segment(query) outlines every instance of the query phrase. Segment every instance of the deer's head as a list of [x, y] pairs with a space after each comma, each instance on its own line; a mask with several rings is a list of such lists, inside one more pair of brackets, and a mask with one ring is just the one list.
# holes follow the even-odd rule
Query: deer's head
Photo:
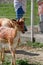
[[18, 30], [22, 32], [23, 33], [25, 33], [24, 28], [24, 19], [23, 18], [19, 20], [12, 19], [12, 23], [11, 21], [12, 25], [12, 26], [14, 29], [16, 25], [18, 29]]

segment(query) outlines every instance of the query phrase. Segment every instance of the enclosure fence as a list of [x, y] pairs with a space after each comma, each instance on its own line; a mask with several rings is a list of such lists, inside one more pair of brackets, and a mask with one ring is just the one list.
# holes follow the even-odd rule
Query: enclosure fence
[[[39, 24], [39, 17], [38, 17], [38, 4], [37, 4], [37, 0], [27, 0], [26, 12], [24, 16], [26, 20], [25, 20], [25, 22], [28, 27], [30, 25], [33, 27], [32, 25]], [[11, 18], [12, 19], [13, 18], [13, 19], [16, 18], [15, 9], [14, 8], [13, 0], [0, 0], [0, 18], [5, 17], [5, 18]], [[31, 19], [32, 19], [31, 15], [33, 16], [33, 19], [34, 19], [34, 23], [31, 25], [31, 22], [32, 20]], [[32, 8], [32, 6], [34, 7], [33, 13], [31, 13], [31, 8]], [[33, 5], [31, 6], [31, 4], [34, 4], [34, 6]], [[32, 3], [32, 1], [35, 3]], [[34, 14], [34, 16], [32, 14]], [[32, 32], [32, 31], [31, 31]], [[33, 34], [33, 33], [32, 33]], [[32, 36], [32, 35], [31, 36]]]

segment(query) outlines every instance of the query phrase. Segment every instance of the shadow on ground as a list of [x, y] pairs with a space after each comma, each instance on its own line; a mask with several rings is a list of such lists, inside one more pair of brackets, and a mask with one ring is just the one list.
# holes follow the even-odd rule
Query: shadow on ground
[[[38, 56], [40, 54], [32, 52], [28, 52], [23, 50], [16, 50], [16, 54], [20, 54], [32, 56]], [[5, 53], [10, 53], [9, 49], [8, 51], [5, 51]]]
[[22, 50], [16, 50], [16, 54], [22, 54], [32, 56], [38, 56], [40, 54], [29, 52]]

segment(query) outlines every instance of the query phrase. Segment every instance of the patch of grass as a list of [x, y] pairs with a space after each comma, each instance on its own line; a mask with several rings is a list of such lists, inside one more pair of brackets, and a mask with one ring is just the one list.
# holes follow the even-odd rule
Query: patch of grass
[[26, 45], [34, 48], [42, 48], [43, 47], [43, 43], [36, 42], [32, 43], [33, 42], [28, 41]]
[[5, 65], [10, 65], [10, 62], [6, 61], [2, 64]]
[[31, 63], [27, 62], [30, 60], [26, 61], [28, 60], [24, 60], [20, 59], [22, 60], [17, 60], [16, 64], [19, 65], [41, 65], [37, 63]]
[[11, 18], [15, 18], [15, 12], [13, 4], [9, 4], [5, 3], [7, 4], [0, 4], [0, 17], [4, 17]]
[[3, 65], [11, 65], [11, 63], [8, 56], [6, 55], [4, 60]]
[[[16, 65], [41, 65], [37, 63], [33, 63], [33, 64], [28, 62], [27, 60], [17, 60], [16, 63]], [[8, 60], [4, 62], [3, 65], [11, 65], [11, 64]]]

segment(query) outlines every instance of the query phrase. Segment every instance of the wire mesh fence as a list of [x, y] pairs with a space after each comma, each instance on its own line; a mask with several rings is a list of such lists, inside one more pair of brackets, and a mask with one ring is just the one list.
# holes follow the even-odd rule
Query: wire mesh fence
[[[0, 0], [0, 18], [3, 17], [12, 18], [16, 18], [15, 10], [14, 7], [13, 0]], [[26, 21], [25, 21], [27, 25], [30, 25], [31, 17], [31, 0], [27, 0], [26, 12], [24, 16], [26, 19]], [[34, 0], [34, 24], [38, 24], [39, 22], [38, 11], [38, 7], [37, 2], [38, 1]]]

